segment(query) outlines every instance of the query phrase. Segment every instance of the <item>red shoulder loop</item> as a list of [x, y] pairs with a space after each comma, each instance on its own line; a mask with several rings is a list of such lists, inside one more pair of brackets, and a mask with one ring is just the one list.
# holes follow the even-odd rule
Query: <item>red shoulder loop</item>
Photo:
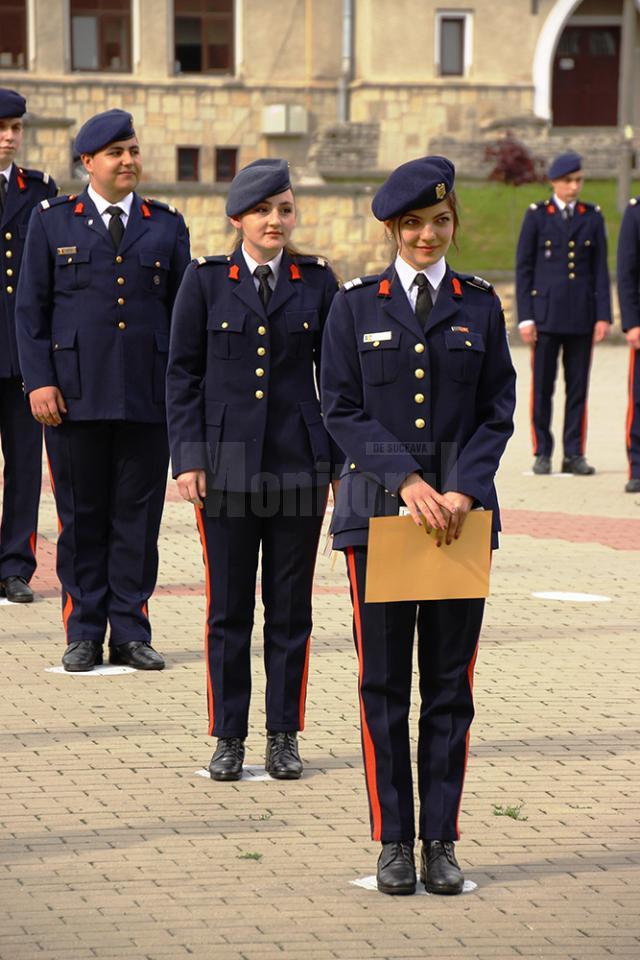
[[290, 267], [290, 278], [292, 281], [297, 280], [301, 280], [301, 276], [300, 271], [297, 265], [291, 262]]
[[584, 204], [580, 203], [577, 206], [578, 214], [582, 215], [586, 212], [586, 208]]
[[377, 295], [383, 297], [391, 297], [390, 282], [386, 277], [385, 279], [381, 280], [378, 288]]
[[554, 215], [556, 210], [555, 205], [551, 203], [548, 203], [546, 207], [546, 211], [548, 215]]
[[27, 189], [25, 180], [24, 180], [21, 169], [17, 174], [17, 180], [18, 188], [22, 191]]
[[460, 282], [457, 277], [452, 277], [452, 284], [454, 296], [462, 297], [462, 290]]
[[232, 264], [229, 268], [228, 278], [237, 281], [239, 280], [239, 271], [240, 269], [238, 264]]
[[74, 211], [73, 211], [75, 215], [82, 215], [84, 212], [84, 205], [81, 201], [75, 204]]
[[141, 203], [141, 212], [144, 219], [148, 219], [151, 218], [151, 212], [149, 208], [145, 203]]

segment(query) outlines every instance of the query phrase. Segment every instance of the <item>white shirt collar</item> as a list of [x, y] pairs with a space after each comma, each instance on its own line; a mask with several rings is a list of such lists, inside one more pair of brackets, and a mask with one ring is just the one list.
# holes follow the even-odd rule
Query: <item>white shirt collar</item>
[[576, 201], [568, 204], [558, 198], [554, 192], [553, 196], [553, 200], [560, 210], [561, 212], [564, 211], [565, 207], [569, 207], [573, 211]]
[[13, 162], [9, 164], [9, 165], [6, 169], [2, 170], [0, 170], [0, 174], [4, 175], [8, 184], [13, 166]]
[[417, 271], [414, 267], [410, 265], [398, 254], [395, 261], [395, 266], [396, 272], [405, 291], [408, 296], [411, 288], [414, 282], [416, 274], [420, 272], [426, 276], [433, 290], [437, 291], [445, 275], [447, 267], [445, 257], [440, 258], [437, 262], [429, 266], [421, 271]]
[[104, 216], [107, 207], [112, 206], [117, 206], [122, 209], [126, 217], [130, 216], [130, 212], [134, 194], [131, 192], [123, 198], [115, 203], [107, 200], [95, 191], [95, 190], [90, 184], [87, 189], [88, 194], [96, 207], [100, 216]]
[[[274, 286], [275, 288], [284, 250], [280, 250], [280, 252], [271, 260], [267, 264], [271, 269], [273, 276], [272, 289]], [[256, 267], [260, 265], [257, 261], [250, 256], [246, 250], [244, 244], [242, 244], [241, 250], [250, 273], [253, 275]]]

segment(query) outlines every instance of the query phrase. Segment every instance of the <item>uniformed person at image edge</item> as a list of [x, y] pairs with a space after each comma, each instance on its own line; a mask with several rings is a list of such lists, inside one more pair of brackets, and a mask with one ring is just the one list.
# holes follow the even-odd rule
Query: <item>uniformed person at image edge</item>
[[431, 893], [456, 894], [463, 890], [463, 876], [454, 852], [473, 710], [473, 673], [484, 606], [484, 599], [418, 602], [364, 603], [369, 516], [395, 515], [404, 503], [416, 522], [435, 529], [443, 550], [461, 534], [468, 510], [480, 507], [493, 511], [492, 547], [496, 548], [500, 523], [494, 476], [514, 423], [515, 382], [500, 301], [486, 280], [453, 272], [444, 260], [458, 225], [453, 163], [442, 157], [426, 157], [400, 165], [377, 191], [371, 209], [395, 243], [398, 254], [382, 274], [350, 280], [334, 300], [323, 339], [322, 398], [326, 427], [346, 454], [332, 522], [335, 549], [345, 550], [354, 611], [354, 635], [359, 661], [362, 742], [373, 839], [383, 842], [377, 870], [378, 889], [387, 894], [411, 894], [417, 888], [414, 855], [415, 825], [409, 726], [414, 635], [417, 622], [421, 706], [417, 758], [422, 879]]
[[42, 203], [32, 212], [18, 292], [17, 329], [21, 369], [34, 418], [45, 425], [45, 437], [60, 528], [57, 549], [57, 571], [62, 587], [62, 608], [67, 644], [62, 663], [67, 671], [87, 671], [102, 662], [104, 640], [109, 627], [110, 662], [150, 670], [164, 667], [164, 659], [152, 648], [148, 601], [155, 587], [158, 563], [157, 541], [167, 479], [168, 453], [164, 391], [171, 308], [190, 253], [187, 232], [182, 216], [162, 202], [142, 198], [135, 192], [142, 170], [140, 149], [129, 112], [113, 109], [89, 118], [77, 134], [74, 146], [89, 175], [89, 184], [79, 196], [63, 196]]
[[266, 678], [266, 770], [277, 779], [297, 779], [303, 774], [296, 733], [304, 727], [312, 622], [311, 595], [315, 561], [333, 461], [338, 457], [323, 426], [317, 390], [321, 334], [338, 283], [324, 258], [300, 255], [288, 243], [297, 218], [287, 161], [263, 158], [240, 170], [229, 190], [225, 210], [241, 241], [230, 256], [199, 257], [187, 270], [175, 304], [167, 382], [168, 419], [174, 477], [184, 499], [195, 504], [207, 575], [206, 661], [209, 734], [219, 739], [208, 769], [213, 780], [228, 781], [241, 778], [248, 727], [251, 685], [250, 641], [253, 626], [258, 555], [262, 551], [261, 590], [265, 610], [264, 655]]
[[564, 416], [562, 472], [585, 477], [596, 472], [585, 458], [588, 386], [593, 344], [602, 341], [609, 333], [611, 322], [610, 282], [607, 261], [607, 244], [604, 220], [599, 207], [579, 200], [584, 180], [581, 157], [572, 151], [555, 158], [547, 171], [553, 192], [550, 200], [532, 204], [524, 217], [517, 248], [516, 265], [516, 294], [520, 336], [531, 348], [531, 423], [534, 459], [533, 472], [538, 475], [551, 474], [554, 439], [551, 431], [552, 403], [559, 355], [562, 350], [566, 395]]
[[42, 429], [33, 419], [23, 392], [16, 339], [14, 314], [18, 280], [29, 219], [32, 209], [42, 200], [56, 195], [56, 184], [46, 173], [21, 167], [14, 162], [23, 142], [23, 117], [26, 111], [26, 99], [15, 91], [0, 87], [0, 243], [2, 254], [2, 277], [0, 283], [0, 434], [4, 459], [4, 478], [0, 532], [0, 595], [11, 601], [24, 603], [33, 601], [33, 593], [29, 585], [36, 566], [37, 523], [41, 481]]
[[623, 216], [619, 235], [617, 255], [617, 285], [622, 327], [630, 348], [630, 361], [628, 387], [628, 405], [626, 423], [626, 445], [629, 467], [629, 475], [625, 488], [628, 493], [640, 493], [640, 198], [631, 198]]

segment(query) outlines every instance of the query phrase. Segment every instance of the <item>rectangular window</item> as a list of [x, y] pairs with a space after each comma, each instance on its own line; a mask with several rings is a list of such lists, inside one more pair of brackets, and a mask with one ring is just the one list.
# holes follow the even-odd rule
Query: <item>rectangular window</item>
[[441, 48], [440, 71], [441, 75], [462, 76], [464, 72], [464, 19], [448, 17], [441, 20]]
[[79, 71], [131, 72], [131, 0], [70, 0], [71, 28], [71, 51], [72, 69]]
[[234, 0], [175, 0], [175, 21], [174, 25], [175, 47], [175, 68], [177, 73], [207, 73], [232, 74], [235, 68], [234, 45]]
[[200, 179], [199, 166], [199, 148], [185, 147], [177, 147], [177, 177], [178, 181], [197, 181]]
[[27, 46], [27, 37], [26, 0], [0, 0], [0, 69], [25, 69], [27, 62], [26, 50]]
[[228, 182], [232, 181], [237, 172], [238, 148], [216, 148], [215, 153], [215, 178], [216, 182]]
[[472, 13], [457, 11], [439, 11], [436, 15], [436, 48], [435, 52], [436, 66], [436, 72], [441, 76], [464, 76], [468, 74], [472, 57]]

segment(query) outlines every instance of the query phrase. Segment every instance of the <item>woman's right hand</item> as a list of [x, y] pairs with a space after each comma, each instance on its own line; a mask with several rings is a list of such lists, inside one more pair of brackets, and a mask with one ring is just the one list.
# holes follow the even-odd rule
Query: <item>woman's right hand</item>
[[204, 499], [206, 495], [206, 474], [204, 470], [194, 470], [185, 472], [178, 475], [176, 479], [178, 490], [182, 498], [186, 501], [192, 503], [198, 508], [202, 509]]
[[412, 473], [404, 480], [399, 489], [399, 493], [418, 527], [422, 525], [423, 516], [429, 528], [445, 531], [448, 526], [450, 512], [447, 506], [447, 500], [416, 473]]

